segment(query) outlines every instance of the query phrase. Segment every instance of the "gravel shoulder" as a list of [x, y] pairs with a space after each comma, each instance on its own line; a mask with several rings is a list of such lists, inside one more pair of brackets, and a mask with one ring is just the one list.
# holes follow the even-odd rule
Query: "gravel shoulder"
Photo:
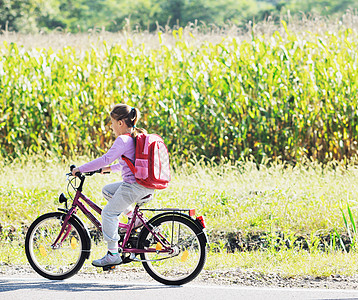
[[[251, 286], [264, 287], [308, 288], [344, 289], [358, 289], [358, 276], [349, 276], [335, 275], [328, 277], [296, 276], [296, 277], [284, 278], [277, 274], [262, 274], [258, 272], [236, 269], [231, 269], [227, 270], [215, 270], [213, 271], [203, 270], [196, 279], [191, 282], [192, 284], [207, 285]], [[78, 279], [96, 279], [102, 281], [107, 279], [113, 281], [130, 281], [151, 282], [155, 281], [141, 268], [121, 267], [117, 267], [115, 270], [107, 272], [98, 272], [91, 270], [82, 269], [78, 274], [72, 277]], [[0, 268], [0, 277], [37, 277], [41, 278], [37, 273], [33, 271], [29, 265], [15, 266], [2, 265]]]

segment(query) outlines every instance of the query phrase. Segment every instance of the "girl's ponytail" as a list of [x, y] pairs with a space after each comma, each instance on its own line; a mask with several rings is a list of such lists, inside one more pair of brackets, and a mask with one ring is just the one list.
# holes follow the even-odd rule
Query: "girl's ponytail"
[[129, 115], [129, 118], [132, 123], [132, 130], [131, 137], [135, 139], [138, 134], [141, 133], [147, 133], [145, 129], [141, 128], [137, 128], [136, 125], [137, 122], [140, 117], [140, 113], [138, 109], [133, 107], [132, 106], [131, 111]]
[[133, 125], [132, 124], [132, 128], [133, 126], [134, 128], [137, 121], [137, 117], [139, 114], [139, 110], [137, 113], [137, 109], [133, 107], [132, 107], [128, 117], [131, 121]]

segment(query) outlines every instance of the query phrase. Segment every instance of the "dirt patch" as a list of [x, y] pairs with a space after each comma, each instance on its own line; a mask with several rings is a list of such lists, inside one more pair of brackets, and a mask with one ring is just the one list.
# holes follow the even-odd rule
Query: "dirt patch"
[[240, 231], [234, 232], [209, 232], [209, 240], [213, 248], [222, 248], [224, 244], [225, 250], [229, 252], [242, 251], [254, 251], [264, 249], [273, 248], [278, 251], [284, 249], [296, 248], [309, 251], [313, 246], [315, 250], [327, 251], [328, 250], [344, 250], [348, 252], [351, 250], [351, 241], [348, 235], [344, 234], [339, 236], [335, 233], [330, 233], [312, 236], [310, 235], [289, 235], [282, 232], [277, 232], [273, 233], [267, 232], [250, 232], [245, 234]]

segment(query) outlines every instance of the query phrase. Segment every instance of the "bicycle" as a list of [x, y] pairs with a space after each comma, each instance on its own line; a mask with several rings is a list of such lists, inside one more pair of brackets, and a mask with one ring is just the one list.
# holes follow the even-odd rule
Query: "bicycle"
[[[141, 262], [147, 273], [154, 279], [161, 283], [169, 285], [182, 285], [194, 279], [201, 272], [206, 260], [208, 239], [205, 230], [205, 222], [201, 216], [194, 218], [196, 209], [161, 208], [163, 209], [140, 208], [148, 200], [150, 195], [143, 198], [141, 203], [136, 203], [131, 222], [127, 224], [119, 222], [119, 231], [121, 238], [119, 242], [119, 250], [122, 256], [122, 264], [133, 262]], [[62, 193], [59, 198], [59, 202], [65, 204], [65, 208], [59, 208], [57, 212], [51, 212], [40, 216], [31, 224], [26, 235], [25, 248], [27, 259], [34, 270], [43, 277], [53, 280], [63, 280], [76, 274], [90, 256], [91, 248], [91, 240], [89, 232], [85, 224], [76, 214], [80, 209], [101, 233], [102, 224], [90, 211], [85, 204], [100, 215], [102, 209], [93, 202], [82, 193], [85, 178], [101, 172], [101, 170], [96, 171], [82, 174], [78, 172], [75, 177], [70, 173], [66, 174], [68, 182], [67, 189], [73, 204], [69, 209], [68, 203], [69, 199]], [[148, 220], [144, 216], [144, 211], [161, 212]], [[138, 217], [144, 225], [141, 229], [134, 229], [134, 223]], [[115, 266], [107, 266], [102, 269], [106, 271], [115, 268]], [[75, 191], [74, 198], [70, 192], [70, 187]], [[127, 229], [123, 234], [120, 229]], [[71, 171], [75, 166], [71, 165]], [[78, 186], [75, 182], [80, 181]]]

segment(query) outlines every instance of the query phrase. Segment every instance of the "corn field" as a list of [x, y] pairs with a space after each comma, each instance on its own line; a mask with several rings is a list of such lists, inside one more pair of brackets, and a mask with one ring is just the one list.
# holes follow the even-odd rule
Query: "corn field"
[[27, 153], [67, 156], [79, 154], [99, 155], [111, 145], [113, 138], [108, 122], [108, 115], [113, 104], [122, 102], [139, 108], [142, 113], [142, 119], [138, 125], [163, 136], [170, 152], [178, 157], [201, 156], [236, 160], [251, 156], [259, 161], [268, 158], [297, 162], [306, 157], [321, 161], [340, 160], [357, 155], [358, 113], [358, 44], [357, 33], [349, 28], [319, 34], [307, 32], [292, 33], [282, 21], [282, 31], [267, 35], [252, 34], [250, 40], [227, 36], [217, 43], [206, 41], [196, 44], [195, 34], [184, 38], [182, 29], [173, 31], [175, 45], [166, 45], [160, 32], [152, 36], [157, 42], [157, 47], [148, 48], [143, 44], [135, 46], [131, 38], [127, 38], [127, 45], [103, 43], [101, 47], [90, 47], [79, 51], [70, 45], [54, 51], [51, 47], [26, 49], [18, 44], [4, 42], [0, 49], [0, 126], [1, 156], [7, 159]]

